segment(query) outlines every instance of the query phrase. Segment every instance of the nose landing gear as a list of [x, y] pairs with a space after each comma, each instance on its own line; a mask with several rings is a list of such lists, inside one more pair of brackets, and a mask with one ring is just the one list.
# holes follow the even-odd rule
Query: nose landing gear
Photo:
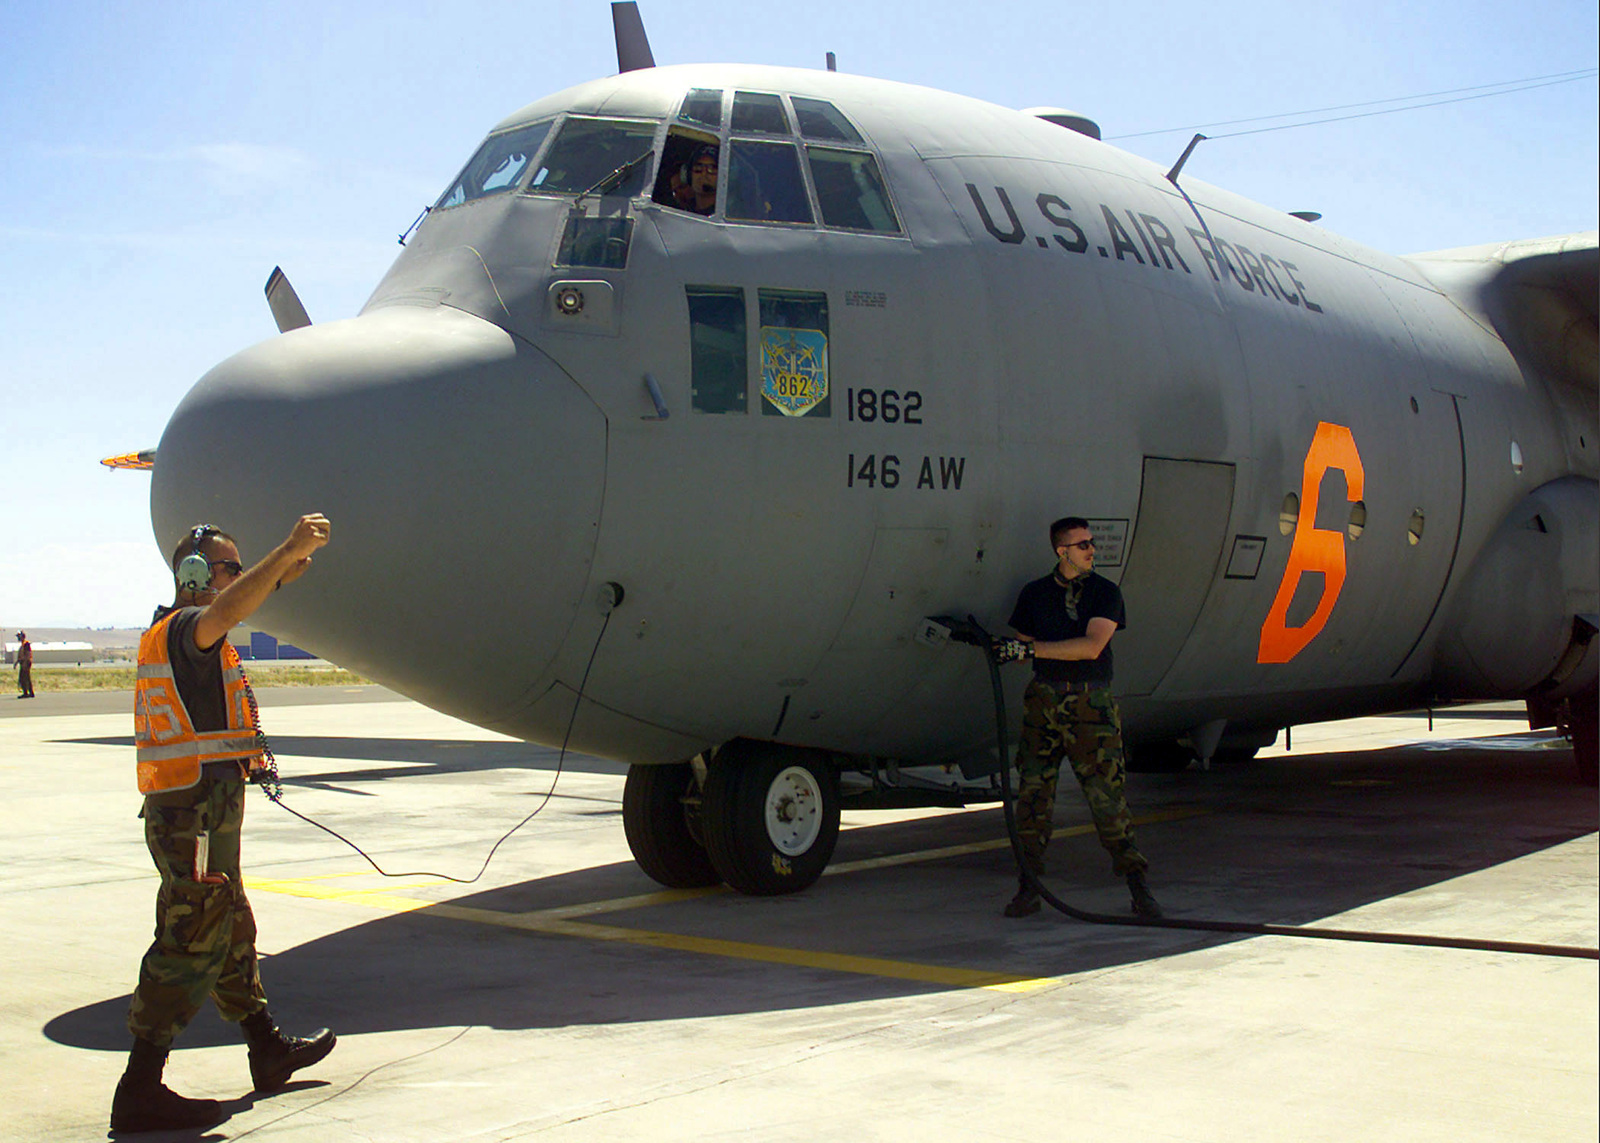
[[631, 766], [624, 795], [624, 823], [631, 850], [646, 874], [672, 888], [705, 885], [721, 880], [749, 895], [777, 895], [797, 892], [813, 884], [829, 862], [839, 834], [840, 804], [837, 775], [825, 753], [739, 739], [717, 751], [706, 769], [704, 788], [698, 790], [691, 765]]

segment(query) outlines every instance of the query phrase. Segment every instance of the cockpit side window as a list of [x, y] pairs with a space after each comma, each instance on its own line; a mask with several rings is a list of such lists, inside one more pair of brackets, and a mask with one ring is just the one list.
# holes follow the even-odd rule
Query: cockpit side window
[[521, 180], [551, 129], [554, 121], [547, 121], [490, 136], [471, 159], [451, 187], [440, 199], [433, 209], [444, 209], [514, 188]]
[[668, 130], [663, 146], [662, 160], [651, 196], [653, 202], [709, 217], [714, 211], [719, 178], [720, 149], [717, 135], [674, 125]]
[[707, 89], [691, 89], [685, 98], [678, 117], [685, 121], [700, 124], [714, 129], [720, 127], [722, 120], [722, 91]]
[[787, 135], [791, 133], [787, 115], [783, 107], [782, 99], [779, 95], [739, 91], [734, 94], [731, 119], [731, 127], [734, 132], [775, 135]]
[[725, 210], [728, 220], [783, 223], [811, 223], [813, 218], [794, 143], [734, 140], [729, 144], [730, 160], [724, 165], [728, 182]]
[[897, 235], [901, 230], [875, 159], [870, 153], [807, 146], [807, 155], [824, 226]]
[[824, 100], [794, 96], [791, 99], [802, 137], [807, 139], [853, 143], [863, 143], [862, 137], [844, 115], [831, 103]]
[[549, 148], [526, 190], [530, 193], [637, 195], [644, 188], [657, 125], [650, 121], [610, 120], [574, 116], [567, 119]]

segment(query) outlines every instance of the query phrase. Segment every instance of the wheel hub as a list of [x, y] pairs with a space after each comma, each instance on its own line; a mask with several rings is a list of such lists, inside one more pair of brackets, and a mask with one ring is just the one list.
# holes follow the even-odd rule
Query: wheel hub
[[781, 853], [790, 856], [798, 856], [808, 851], [820, 834], [822, 822], [822, 792], [814, 775], [804, 767], [792, 766], [784, 769], [772, 781], [765, 800], [765, 825], [770, 840]]

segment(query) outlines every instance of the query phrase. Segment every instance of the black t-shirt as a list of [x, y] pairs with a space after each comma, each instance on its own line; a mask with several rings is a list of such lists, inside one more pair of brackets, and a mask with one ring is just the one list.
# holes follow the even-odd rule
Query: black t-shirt
[[[196, 648], [193, 634], [194, 626], [204, 608], [189, 606], [178, 609], [167, 629], [168, 651], [177, 690], [197, 731], [223, 730], [228, 728], [226, 696], [222, 678], [221, 660], [222, 640], [205, 652]], [[157, 618], [170, 613], [172, 609], [162, 609]]]
[[[1038, 641], [1054, 642], [1086, 636], [1089, 619], [1103, 618], [1113, 621], [1119, 630], [1126, 627], [1124, 602], [1118, 586], [1095, 572], [1081, 575], [1064, 584], [1053, 573], [1029, 583], [1021, 591], [1009, 622], [1013, 629]], [[1045, 682], [1110, 683], [1113, 676], [1113, 658], [1109, 642], [1096, 660], [1033, 659], [1035, 676]]]

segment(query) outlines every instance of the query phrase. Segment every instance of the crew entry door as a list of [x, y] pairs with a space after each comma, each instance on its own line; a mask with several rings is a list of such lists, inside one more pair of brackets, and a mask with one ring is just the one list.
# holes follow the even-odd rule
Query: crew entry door
[[1139, 505], [1121, 583], [1128, 617], [1127, 629], [1114, 640], [1115, 690], [1122, 695], [1150, 695], [1165, 677], [1198, 619], [1221, 561], [1231, 508], [1235, 477], [1233, 464], [1146, 457], [1143, 464]]

